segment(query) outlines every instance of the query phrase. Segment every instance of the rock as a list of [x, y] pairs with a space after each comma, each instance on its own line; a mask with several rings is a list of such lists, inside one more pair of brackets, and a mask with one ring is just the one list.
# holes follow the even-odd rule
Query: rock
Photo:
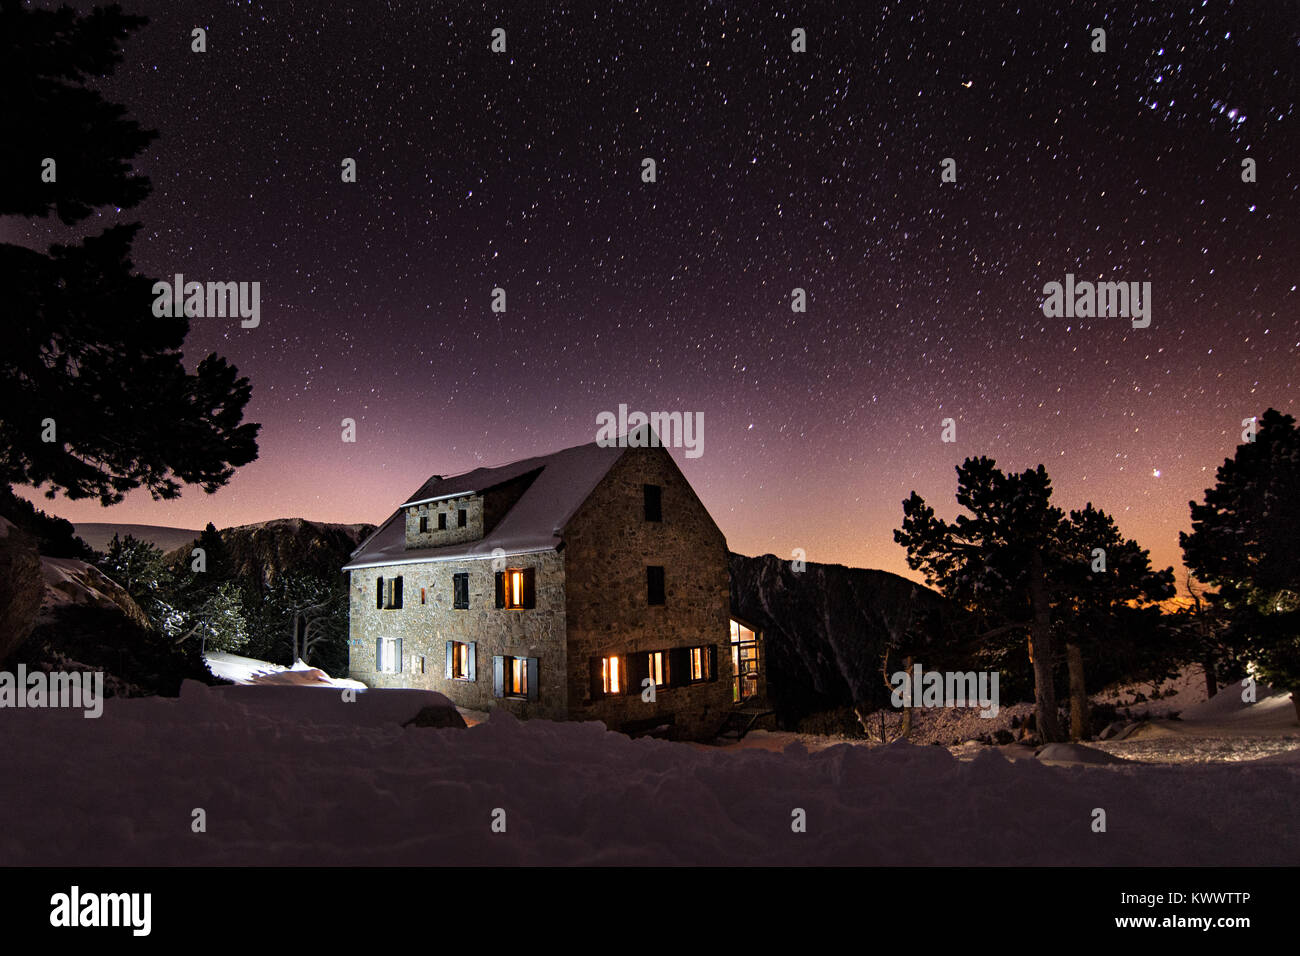
[[1035, 755], [1040, 762], [1058, 764], [1075, 764], [1098, 765], [1125, 763], [1129, 761], [1104, 751], [1078, 744], [1058, 743], [1050, 743], [1038, 749]]
[[0, 663], [4, 662], [29, 636], [35, 624], [45, 593], [41, 562], [34, 539], [4, 518], [0, 518]]
[[1125, 721], [1113, 721], [1105, 726], [1098, 735], [1098, 739], [1103, 740], [1108, 740], [1120, 733], [1127, 725]]
[[1006, 745], [1014, 742], [1015, 738], [1011, 732], [1005, 729], [1000, 729], [994, 732], [994, 740], [997, 745]]
[[409, 726], [443, 728], [466, 728], [467, 724], [454, 706], [425, 706], [413, 717], [404, 723], [404, 727]]

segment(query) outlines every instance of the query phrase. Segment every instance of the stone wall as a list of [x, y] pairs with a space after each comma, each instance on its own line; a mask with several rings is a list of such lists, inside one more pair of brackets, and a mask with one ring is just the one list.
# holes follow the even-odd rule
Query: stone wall
[[[599, 719], [616, 731], [627, 723], [672, 715], [678, 737], [712, 738], [732, 707], [732, 667], [729, 638], [729, 604], [728, 554], [725, 539], [666, 450], [628, 448], [565, 528], [567, 587], [569, 713], [576, 719]], [[591, 698], [590, 658], [701, 645], [717, 646], [717, 679], [706, 683], [658, 689], [655, 703], [643, 702], [639, 686], [623, 696]], [[665, 605], [652, 607], [647, 601], [646, 566], [665, 567]], [[658, 484], [662, 489], [662, 522], [644, 520], [644, 484]]]
[[[350, 571], [349, 676], [373, 687], [413, 687], [439, 691], [461, 706], [481, 711], [501, 707], [520, 717], [564, 718], [569, 710], [565, 637], [565, 556], [554, 551], [510, 557], [507, 561], [508, 568], [535, 568], [535, 608], [513, 610], [495, 608], [495, 578], [490, 557], [457, 561], [425, 562]], [[494, 697], [492, 658], [499, 655], [538, 658], [538, 700], [528, 701]], [[476, 643], [476, 681], [446, 680], [446, 641]], [[377, 672], [376, 643], [380, 637], [402, 638], [403, 671], [398, 674]], [[376, 578], [403, 577], [403, 608], [376, 609]], [[469, 609], [454, 609], [453, 574], [469, 573]]]

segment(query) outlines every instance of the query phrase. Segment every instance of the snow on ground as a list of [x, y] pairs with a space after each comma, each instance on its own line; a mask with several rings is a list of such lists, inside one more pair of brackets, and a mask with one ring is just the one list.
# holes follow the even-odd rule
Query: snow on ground
[[213, 675], [238, 684], [285, 685], [328, 687], [348, 687], [363, 689], [366, 685], [358, 681], [345, 678], [332, 678], [322, 670], [313, 667], [298, 659], [291, 668], [222, 651], [207, 651], [204, 656], [209, 670]]
[[[520, 722], [502, 711], [470, 729], [403, 728], [404, 721], [426, 706], [451, 706], [441, 695], [418, 691], [363, 691], [349, 704], [344, 691], [248, 686], [209, 688], [187, 681], [179, 698], [109, 699], [98, 721], [68, 710], [0, 709], [0, 801], [11, 824], [0, 830], [0, 865], [284, 864], [289, 865], [658, 864], [1137, 865], [1240, 864], [1243, 846], [1254, 864], [1300, 864], [1300, 830], [1292, 826], [1300, 765], [1293, 762], [1186, 765], [1049, 766], [1031, 759], [1008, 761], [997, 748], [982, 748], [966, 761], [937, 746], [831, 746], [814, 753], [796, 742], [782, 751], [695, 746], [610, 733], [599, 723]], [[1108, 832], [1093, 833], [1092, 810], [1107, 811]], [[191, 832], [194, 808], [206, 811], [206, 833]], [[794, 810], [806, 812], [807, 833], [791, 831]], [[506, 833], [492, 832], [493, 811], [506, 812]]]

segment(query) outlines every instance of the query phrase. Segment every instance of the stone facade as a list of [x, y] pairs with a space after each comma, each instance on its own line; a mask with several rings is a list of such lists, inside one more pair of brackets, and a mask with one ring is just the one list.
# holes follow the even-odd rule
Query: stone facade
[[[520, 717], [567, 717], [567, 670], [565, 636], [565, 559], [562, 553], [546, 552], [511, 556], [506, 563], [509, 568], [535, 568], [535, 607], [522, 609], [502, 609], [495, 606], [495, 576], [491, 558], [424, 562], [352, 570], [350, 586], [350, 677], [373, 687], [413, 687], [441, 692], [459, 706], [482, 711], [501, 706]], [[537, 659], [537, 699], [533, 701], [494, 697], [493, 660], [496, 655]], [[475, 644], [476, 680], [446, 679], [446, 642]], [[382, 674], [377, 669], [377, 643], [380, 638], [401, 638], [402, 671]], [[399, 576], [403, 579], [403, 607], [379, 610], [376, 600], [377, 578]], [[454, 574], [469, 574], [469, 609], [454, 609]]]
[[[668, 453], [661, 448], [628, 449], [565, 527], [570, 712], [577, 719], [600, 719], [613, 729], [672, 716], [678, 737], [707, 738], [715, 734], [732, 705], [732, 667], [729, 640], [729, 597], [728, 554], [725, 539]], [[592, 698], [591, 660], [607, 656], [710, 645], [716, 647], [716, 674], [707, 682], [657, 689], [654, 703], [644, 702], [639, 685], [623, 695]], [[647, 565], [664, 567], [665, 600], [662, 606], [647, 605]], [[643, 487], [647, 484], [660, 486], [662, 521], [645, 521]]]
[[[505, 568], [533, 568], [533, 606], [516, 610], [497, 606], [496, 573], [491, 557], [470, 557], [357, 568], [350, 571], [350, 676], [373, 687], [415, 687], [439, 691], [461, 706], [485, 711], [502, 706], [518, 716], [604, 721], [611, 729], [633, 731], [671, 720], [674, 737], [711, 738], [733, 705], [729, 617], [728, 554], [725, 539], [666, 450], [659, 448], [627, 448], [565, 525], [556, 550], [506, 555]], [[404, 508], [408, 548], [438, 546], [418, 531], [418, 518], [444, 507], [453, 526], [456, 511], [469, 505], [467, 526], [483, 537], [525, 492], [535, 473], [490, 490]], [[535, 659], [535, 700], [496, 696], [493, 657]], [[638, 672], [647, 653], [657, 651], [672, 661], [669, 686], [656, 687], [654, 702], [644, 700]], [[602, 658], [614, 656], [637, 682], [618, 694], [606, 694], [594, 675]], [[475, 680], [447, 679], [448, 641], [474, 645]], [[378, 670], [378, 641], [401, 640], [401, 671], [392, 674]], [[707, 679], [684, 684], [688, 648], [697, 648], [714, 665]], [[379, 578], [402, 577], [402, 607], [378, 608]], [[651, 604], [647, 567], [663, 568], [663, 604]], [[661, 520], [646, 520], [645, 485], [660, 488]], [[468, 574], [469, 608], [455, 608], [453, 576]]]

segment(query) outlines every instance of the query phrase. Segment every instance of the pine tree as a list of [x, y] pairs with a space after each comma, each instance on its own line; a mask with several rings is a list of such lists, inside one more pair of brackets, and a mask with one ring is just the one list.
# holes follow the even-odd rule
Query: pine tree
[[1104, 652], [1107, 644], [1118, 639], [1123, 629], [1122, 618], [1132, 618], [1141, 607], [1175, 595], [1172, 567], [1157, 572], [1151, 568], [1149, 552], [1141, 548], [1135, 540], [1123, 538], [1112, 516], [1088, 503], [1084, 509], [1072, 511], [1061, 530], [1063, 560], [1057, 585], [1056, 603], [1060, 625], [1066, 635], [1066, 654], [1070, 693], [1071, 738], [1086, 739], [1089, 734], [1087, 683], [1084, 662], [1085, 654]]
[[1211, 601], [1227, 622], [1227, 640], [1245, 650], [1263, 681], [1290, 690], [1300, 716], [1300, 545], [1300, 435], [1294, 418], [1270, 407], [1260, 418], [1253, 440], [1244, 441], [1216, 472], [1216, 484], [1205, 491], [1204, 503], [1190, 502], [1192, 532], [1179, 534], [1185, 562], [1198, 579], [1218, 589]]
[[998, 626], [984, 633], [985, 637], [1013, 631], [1027, 633], [1029, 653], [1033, 665], [1038, 729], [1044, 742], [1061, 741], [1053, 674], [1051, 580], [1061, 562], [1062, 511], [1051, 504], [1051, 483], [1043, 466], [1017, 474], [1005, 475], [991, 458], [968, 458], [958, 468], [957, 503], [967, 510], [950, 523], [936, 517], [934, 510], [914, 491], [903, 503], [903, 528], [894, 531], [894, 539], [907, 547], [909, 567], [924, 571], [927, 581], [957, 603]]
[[[0, 484], [45, 487], [48, 497], [97, 498], [106, 505], [118, 502], [132, 489], [145, 487], [157, 498], [177, 498], [183, 484], [197, 484], [210, 493], [228, 482], [235, 468], [257, 458], [257, 424], [241, 423], [251, 387], [223, 358], [209, 354], [189, 373], [181, 361], [188, 319], [152, 315], [152, 279], [135, 273], [129, 249], [139, 225], [112, 225], [96, 235], [41, 251], [0, 242], [0, 274], [6, 276], [4, 346], [0, 351]], [[149, 180], [132, 174], [131, 162], [157, 136], [126, 117], [126, 108], [104, 99], [98, 85], [121, 62], [123, 41], [146, 21], [112, 6], [81, 14], [66, 6], [54, 11], [28, 8], [14, 0], [0, 0], [0, 111], [9, 133], [0, 156], [0, 215], [57, 216], [65, 225], [77, 225], [101, 208], [131, 209], [149, 194]]]

